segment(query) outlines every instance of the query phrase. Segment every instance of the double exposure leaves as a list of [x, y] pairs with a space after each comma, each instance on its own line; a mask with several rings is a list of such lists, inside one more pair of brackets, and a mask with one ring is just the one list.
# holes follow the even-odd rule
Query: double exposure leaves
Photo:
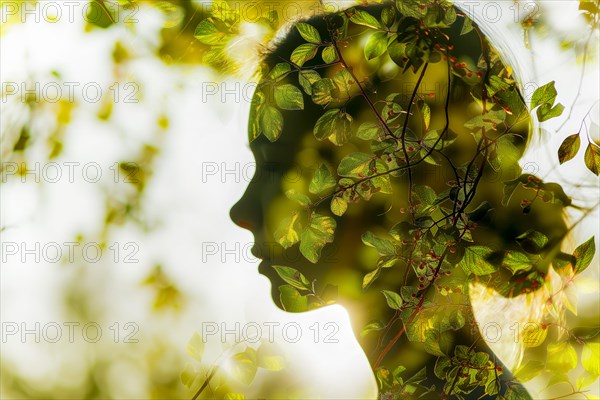
[[577, 354], [572, 345], [567, 342], [559, 342], [557, 343], [550, 343], [547, 348], [546, 369], [565, 374], [577, 366]]
[[316, 71], [312, 70], [303, 70], [299, 72], [298, 79], [299, 83], [302, 88], [307, 94], [312, 96], [313, 91], [312, 89], [312, 85], [321, 79], [320, 75]]
[[334, 45], [330, 45], [326, 47], [325, 47], [322, 52], [322, 58], [324, 62], [328, 64], [333, 63], [337, 58], [337, 56]]
[[336, 226], [336, 222], [332, 217], [320, 215], [316, 213], [311, 213], [309, 226], [303, 230], [300, 236], [300, 250], [304, 257], [305, 257], [314, 264], [319, 260], [322, 248], [328, 243], [332, 242], [334, 237], [334, 233]]
[[290, 59], [293, 63], [300, 67], [304, 65], [304, 63], [310, 60], [316, 56], [318, 48], [318, 46], [314, 44], [310, 43], [306, 43], [297, 47], [291, 54]]
[[279, 285], [280, 296], [280, 300], [283, 307], [285, 311], [292, 312], [303, 312], [308, 310], [308, 300], [307, 296], [302, 295], [299, 291], [290, 285]]
[[382, 290], [382, 292], [386, 299], [386, 301], [389, 307], [395, 310], [400, 310], [403, 302], [399, 294], [396, 293], [392, 291], [386, 290]]
[[590, 142], [587, 147], [585, 152], [584, 159], [585, 164], [588, 169], [596, 175], [600, 175], [600, 147]]
[[242, 352], [238, 353], [231, 357], [231, 368], [233, 377], [237, 380], [247, 385], [251, 384], [256, 374], [258, 367], [257, 353], [255, 349], [248, 347]]
[[259, 114], [259, 123], [260, 129], [270, 142], [274, 142], [278, 139], [281, 134], [283, 127], [283, 117], [280, 111], [275, 108], [274, 106], [265, 105], [260, 107]]
[[596, 377], [600, 376], [600, 343], [594, 342], [589, 342], [584, 345], [582, 351], [581, 355], [581, 359], [582, 365], [587, 372], [593, 376]]
[[576, 260], [574, 268], [574, 273], [578, 274], [584, 271], [590, 264], [594, 257], [595, 251], [595, 237], [592, 237], [576, 248], [573, 254]]
[[316, 28], [309, 24], [302, 22], [296, 23], [296, 27], [300, 34], [306, 41], [314, 44], [318, 44], [322, 41], [319, 33]]
[[191, 357], [197, 361], [201, 361], [204, 353], [205, 343], [202, 337], [198, 333], [194, 333], [194, 334], [188, 343], [186, 348], [187, 352]]
[[281, 221], [280, 225], [274, 233], [274, 238], [281, 246], [285, 248], [289, 248], [300, 240], [299, 232], [301, 231], [301, 226], [298, 213], [294, 212], [292, 216], [288, 217]]
[[361, 238], [363, 243], [368, 246], [375, 248], [380, 255], [391, 256], [395, 255], [395, 248], [393, 242], [389, 240], [380, 238], [375, 236], [372, 232], [368, 231], [363, 234]]
[[276, 87], [274, 94], [275, 100], [278, 107], [285, 110], [300, 110], [304, 109], [304, 101], [302, 93], [297, 87], [291, 84], [285, 84]]
[[563, 105], [559, 103], [554, 106], [557, 94], [555, 87], [555, 82], [552, 81], [547, 84], [536, 89], [531, 100], [531, 109], [539, 107], [536, 111], [537, 116], [539, 121], [542, 122], [561, 115], [564, 109]]
[[515, 376], [519, 379], [520, 382], [526, 382], [532, 379], [540, 374], [544, 370], [545, 366], [543, 362], [536, 360], [528, 360], [525, 364], [521, 365], [515, 372]]
[[369, 38], [364, 48], [364, 54], [366, 59], [370, 60], [380, 56], [385, 53], [388, 43], [387, 32], [374, 32]]
[[318, 140], [323, 140], [327, 138], [335, 145], [340, 146], [348, 142], [352, 134], [351, 125], [353, 119], [349, 114], [339, 109], [332, 109], [323, 114], [317, 121], [314, 127], [313, 133]]
[[217, 27], [215, 23], [208, 19], [207, 19], [200, 22], [195, 31], [194, 36], [202, 43], [208, 45], [219, 45], [223, 43], [226, 39], [228, 35]]
[[312, 100], [315, 104], [322, 105], [326, 105], [333, 101], [336, 94], [335, 92], [337, 88], [332, 78], [324, 78], [314, 82], [311, 88]]
[[383, 28], [379, 20], [367, 12], [362, 10], [356, 9], [352, 9], [347, 12], [351, 13], [350, 19], [354, 24], [366, 26], [371, 28], [378, 29]]
[[301, 290], [306, 290], [311, 291], [312, 287], [311, 283], [304, 275], [294, 268], [282, 266], [273, 266], [277, 273], [286, 283], [295, 288]]
[[570, 160], [575, 157], [580, 148], [580, 137], [578, 132], [574, 134], [569, 136], [565, 138], [558, 150], [558, 156], [560, 164]]
[[372, 160], [372, 156], [368, 154], [359, 152], [355, 152], [350, 154], [342, 159], [338, 167], [337, 172], [339, 176], [350, 177], [363, 177], [367, 175], [369, 170], [369, 166]]
[[320, 194], [327, 191], [332, 188], [336, 186], [336, 181], [329, 169], [326, 165], [322, 163], [319, 167], [314, 174], [312, 179], [309, 185], [309, 192], [315, 194]]
[[464, 256], [458, 265], [468, 274], [473, 274], [479, 276], [491, 274], [497, 271], [497, 267], [490, 263], [488, 259], [494, 251], [486, 246], [471, 246], [466, 248], [465, 249]]

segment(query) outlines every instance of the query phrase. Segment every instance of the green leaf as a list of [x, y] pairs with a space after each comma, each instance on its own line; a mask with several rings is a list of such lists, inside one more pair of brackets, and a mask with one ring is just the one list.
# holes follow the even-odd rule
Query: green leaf
[[580, 137], [578, 132], [574, 134], [569, 136], [565, 138], [558, 150], [558, 156], [560, 164], [570, 160], [575, 157], [578, 152], [580, 148]]
[[336, 226], [335, 220], [329, 216], [324, 216], [314, 213], [312, 213], [310, 224], [306, 229], [304, 229], [300, 236], [300, 250], [304, 257], [313, 263], [315, 263], [319, 260], [322, 248], [328, 243], [333, 242], [334, 233]]
[[363, 328], [360, 335], [363, 337], [367, 335], [369, 333], [373, 331], [377, 331], [381, 330], [385, 328], [385, 324], [383, 322], [379, 321], [372, 321], [363, 327]]
[[542, 122], [557, 116], [561, 115], [565, 107], [560, 103], [553, 107], [557, 94], [554, 80], [545, 85], [538, 88], [534, 93], [531, 100], [531, 108], [534, 109], [539, 106], [536, 112], [540, 122]]
[[184, 369], [181, 373], [180, 375], [180, 379], [183, 385], [187, 387], [189, 389], [191, 389], [194, 384], [197, 380], [200, 374], [196, 371], [191, 363], [186, 363], [186, 365]]
[[594, 257], [595, 253], [595, 237], [592, 237], [576, 248], [572, 255], [576, 258], [576, 262], [574, 268], [574, 273], [578, 274], [584, 271], [590, 264]]
[[297, 289], [296, 289], [290, 285], [279, 285], [280, 299], [282, 306], [285, 311], [292, 312], [303, 312], [308, 310], [308, 297], [300, 294]]
[[543, 104], [550, 104], [550, 105], [554, 104], [557, 94], [555, 87], [555, 81], [551, 81], [551, 82], [536, 89], [531, 99], [531, 108], [533, 109]]
[[315, 172], [311, 181], [309, 185], [309, 192], [315, 194], [319, 194], [324, 192], [336, 186], [336, 181], [332, 175], [328, 167], [323, 163], [319, 167]]
[[337, 89], [337, 88], [333, 80], [329, 78], [324, 78], [315, 82], [312, 86], [312, 99], [315, 104], [322, 105], [326, 105], [330, 103], [334, 98], [333, 94]]
[[291, 84], [285, 84], [276, 87], [274, 95], [276, 103], [281, 109], [288, 110], [300, 110], [304, 109], [304, 101], [302, 93], [297, 87]]
[[523, 250], [530, 254], [540, 254], [545, 247], [548, 243], [548, 238], [544, 234], [531, 229], [516, 237], [516, 241], [517, 241]]
[[337, 172], [339, 176], [350, 177], [356, 177], [360, 174], [366, 176], [367, 172], [368, 174], [369, 165], [372, 159], [372, 156], [368, 154], [359, 152], [355, 152], [350, 154], [342, 159], [338, 167]]
[[497, 267], [493, 265], [486, 260], [493, 252], [488, 246], [471, 246], [466, 248], [465, 249], [465, 253], [462, 259], [458, 265], [468, 274], [472, 273], [478, 276], [490, 274], [497, 271]]
[[312, 70], [303, 70], [299, 72], [299, 77], [298, 77], [300, 85], [307, 94], [312, 96], [312, 85], [316, 82], [321, 79], [320, 75], [316, 71]]
[[234, 378], [246, 385], [250, 385], [254, 379], [258, 368], [256, 351], [248, 346], [245, 351], [238, 353], [231, 357], [232, 374]]
[[572, 345], [567, 342], [561, 342], [557, 343], [550, 343], [547, 348], [547, 352], [546, 369], [557, 373], [561, 373], [565, 374], [577, 366], [577, 354]]
[[285, 194], [287, 198], [300, 204], [301, 206], [306, 207], [312, 204], [312, 203], [309, 197], [303, 194], [298, 192], [294, 189], [291, 189], [287, 191], [286, 190]]
[[590, 342], [584, 344], [581, 355], [581, 359], [582, 365], [587, 372], [592, 375], [596, 377], [600, 376], [600, 343], [594, 342]]
[[376, 236], [372, 232], [368, 231], [361, 236], [362, 242], [366, 245], [372, 247], [376, 249], [380, 255], [395, 255], [395, 249], [394, 245], [391, 241], [386, 239], [382, 239]]
[[426, 130], [429, 128], [431, 116], [431, 112], [430, 108], [427, 103], [423, 103], [422, 111], [423, 117], [424, 118], [425, 130]]
[[473, 30], [473, 22], [470, 18], [465, 15], [464, 20], [463, 26], [461, 30], [460, 35], [464, 35], [468, 33]]
[[306, 43], [297, 47], [291, 54], [290, 59], [293, 63], [300, 67], [304, 65], [304, 63], [314, 58], [317, 52], [318, 46], [314, 44], [310, 43]]
[[381, 268], [378, 268], [366, 274], [363, 278], [362, 286], [363, 290], [366, 290], [380, 274]]
[[396, 293], [392, 291], [386, 290], [382, 290], [382, 292], [386, 299], [386, 301], [389, 307], [395, 310], [399, 310], [401, 307], [403, 302], [399, 294]]
[[258, 366], [267, 370], [272, 371], [279, 371], [285, 368], [285, 364], [284, 359], [281, 355], [277, 354], [275, 346], [271, 345], [267, 343], [263, 343], [257, 350], [257, 358]]
[[539, 121], [542, 122], [561, 115], [564, 110], [564, 106], [559, 103], [553, 107], [549, 104], [544, 104], [539, 107], [536, 112]]
[[289, 217], [287, 217], [281, 221], [277, 229], [274, 233], [274, 238], [281, 246], [285, 248], [289, 248], [300, 240], [299, 234], [301, 227], [298, 214], [295, 212]]
[[205, 344], [204, 340], [198, 333], [194, 333], [192, 337], [188, 343], [186, 348], [187, 352], [191, 357], [197, 361], [201, 361], [204, 352]]
[[521, 365], [515, 372], [514, 374], [520, 382], [526, 382], [534, 378], [540, 374], [544, 369], [545, 365], [543, 362], [536, 360], [528, 360], [526, 364]]
[[392, 26], [394, 22], [396, 13], [396, 10], [394, 6], [390, 6], [382, 10], [381, 17], [382, 22], [388, 27]]
[[351, 21], [356, 24], [366, 26], [377, 29], [382, 28], [380, 22], [373, 16], [367, 12], [362, 10], [354, 9], [349, 12], [354, 12], [350, 18]]
[[276, 81], [283, 77], [286, 74], [291, 71], [291, 66], [287, 63], [277, 63], [271, 70], [268, 75], [269, 78], [274, 80]]
[[223, 39], [227, 36], [226, 33], [222, 32], [209, 20], [205, 19], [199, 23], [199, 24], [196, 28], [194, 35], [196, 39], [205, 44], [210, 45], [216, 45], [223, 44]]
[[328, 64], [333, 63], [337, 58], [337, 56], [334, 45], [329, 45], [324, 48], [322, 52], [322, 57], [324, 62]]
[[387, 48], [387, 32], [374, 32], [369, 38], [364, 48], [364, 54], [367, 60], [371, 60], [384, 54]]
[[330, 208], [333, 214], [337, 216], [341, 216], [347, 211], [348, 205], [348, 204], [344, 198], [340, 196], [334, 196], [331, 201]]
[[383, 134], [383, 129], [379, 123], [371, 122], [363, 122], [359, 127], [356, 134], [357, 137], [364, 140], [371, 140], [379, 138]]
[[510, 250], [505, 253], [502, 263], [502, 266], [510, 270], [513, 274], [513, 275], [520, 271], [526, 271], [531, 269], [532, 265], [528, 256], [524, 253], [518, 251]]
[[280, 111], [272, 106], [266, 105], [261, 107], [260, 116], [260, 126], [262, 133], [266, 136], [269, 141], [274, 142], [278, 139], [282, 131], [283, 127], [283, 117]]
[[600, 175], [600, 147], [590, 142], [587, 147], [585, 152], [584, 159], [585, 164], [588, 169], [596, 175]]
[[302, 37], [307, 41], [314, 44], [320, 44], [321, 40], [320, 34], [316, 28], [309, 24], [302, 22], [296, 23], [296, 27]]
[[350, 115], [338, 109], [331, 109], [321, 116], [317, 121], [314, 127], [313, 133], [318, 140], [322, 140], [327, 138], [335, 145], [340, 146], [348, 142], [352, 134], [351, 128], [352, 118]]
[[520, 385], [507, 385], [506, 391], [502, 400], [531, 400], [532, 398], [524, 387]]
[[304, 275], [294, 268], [282, 266], [273, 266], [278, 275], [287, 283], [296, 289], [312, 291], [312, 286], [310, 282]]

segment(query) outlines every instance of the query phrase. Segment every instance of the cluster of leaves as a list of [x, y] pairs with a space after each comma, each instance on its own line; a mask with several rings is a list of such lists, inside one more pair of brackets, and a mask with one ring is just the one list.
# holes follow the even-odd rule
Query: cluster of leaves
[[[219, 357], [210, 366], [203, 362], [204, 352], [207, 341], [200, 334], [194, 333], [187, 346], [187, 352], [195, 361], [196, 365], [188, 363], [180, 376], [181, 382], [191, 391], [195, 392], [193, 399], [197, 399], [203, 393], [211, 398], [223, 398], [229, 400], [238, 400], [246, 398], [244, 394], [231, 390], [238, 384], [245, 386], [251, 385], [260, 369], [271, 371], [281, 371], [285, 365], [283, 357], [279, 355], [273, 345], [264, 342], [256, 348], [248, 345], [241, 351], [231, 354], [244, 343], [237, 343]], [[227, 363], [227, 373], [220, 366]]]
[[[325, 109], [312, 128], [315, 139], [340, 147], [354, 140], [368, 144], [369, 151], [355, 151], [344, 156], [334, 168], [323, 162], [315, 169], [306, 194], [291, 189], [285, 195], [299, 206], [281, 222], [273, 236], [284, 249], [298, 244], [303, 257], [317, 264], [323, 248], [334, 240], [337, 218], [342, 217], [353, 203], [370, 200], [375, 194], [392, 194], [394, 178], [408, 179], [406, 218], [393, 225], [386, 236], [365, 232], [361, 241], [380, 255], [373, 269], [363, 277], [362, 290], [367, 290], [388, 270], [404, 271], [404, 286], [381, 291], [394, 316], [390, 322], [374, 321], [365, 327], [363, 334], [380, 331], [382, 340], [395, 321], [402, 320], [402, 331], [384, 347], [374, 365], [383, 397], [397, 398], [418, 393], [424, 395], [436, 389], [423, 383], [432, 375], [445, 382], [443, 396], [462, 398], [476, 391], [508, 399], [528, 398], [523, 388], [503, 376], [501, 368], [489, 354], [462, 345], [452, 346], [452, 334], [474, 321], [468, 304], [452, 304], [444, 313], [436, 309], [444, 299], [463, 295], [469, 279], [491, 278], [504, 271], [522, 294], [544, 285], [540, 266], [552, 264], [557, 270], [571, 265], [574, 275], [583, 271], [590, 263], [595, 251], [592, 237], [572, 254], [557, 252], [557, 244], [540, 231], [528, 230], [515, 237], [510, 249], [475, 241], [473, 233], [491, 210], [489, 202], [472, 203], [486, 168], [498, 172], [517, 169], [523, 140], [511, 128], [529, 119], [529, 113], [517, 89], [510, 68], [504, 65], [473, 21], [442, 0], [410, 0], [385, 5], [377, 15], [359, 7], [325, 16], [327, 35], [306, 21], [294, 25], [304, 42], [296, 47], [288, 59], [265, 68], [264, 78], [256, 90], [250, 114], [249, 141], [263, 135], [273, 143], [283, 134], [285, 112], [304, 110], [306, 98]], [[419, 76], [407, 103], [405, 93], [391, 93], [380, 101], [371, 99], [369, 78], [359, 79], [342, 51], [359, 28], [365, 37], [364, 56], [366, 60], [390, 59], [401, 72]], [[281, 302], [287, 311], [301, 311], [330, 303], [331, 284], [320, 291], [305, 275], [291, 267], [275, 266], [276, 271], [286, 284], [280, 287]], [[471, 135], [475, 151], [467, 162], [455, 164], [449, 155], [457, 135], [450, 127], [449, 105], [452, 89], [458, 84], [465, 88], [481, 112], [463, 124]], [[412, 341], [423, 342], [426, 352], [439, 358], [434, 371], [423, 370], [410, 377], [401, 376], [406, 368], [398, 365], [392, 372], [379, 364], [402, 334]], [[507, 208], [516, 190], [532, 191], [533, 197], [520, 200], [524, 213], [528, 215], [537, 200], [565, 207], [572, 202], [557, 183], [545, 183], [533, 175], [523, 174], [505, 184], [502, 205]], [[417, 92], [429, 66], [443, 64], [447, 71], [447, 90], [444, 111]], [[455, 177], [448, 189], [438, 192], [429, 186], [413, 183], [412, 174], [422, 162], [440, 166], [448, 164]], [[556, 103], [556, 91], [553, 82], [536, 89], [530, 105], [541, 122], [561, 115], [564, 107]], [[446, 30], [462, 20], [461, 35], [477, 34], [481, 45], [481, 56], [474, 62], [454, 54], [454, 45]], [[372, 112], [371, 119], [356, 127], [347, 106], [354, 98], [364, 102]], [[222, 29], [210, 20], [199, 29], [203, 40], [221, 41]], [[585, 165], [597, 174], [598, 149], [591, 140]], [[572, 158], [574, 144], [562, 145], [560, 162]], [[332, 69], [331, 75], [321, 74], [314, 64]], [[554, 361], [547, 361], [544, 366], [551, 370]], [[586, 357], [586, 370], [594, 370]], [[329, 203], [328, 212], [320, 205]], [[430, 328], [420, 329], [424, 321]]]

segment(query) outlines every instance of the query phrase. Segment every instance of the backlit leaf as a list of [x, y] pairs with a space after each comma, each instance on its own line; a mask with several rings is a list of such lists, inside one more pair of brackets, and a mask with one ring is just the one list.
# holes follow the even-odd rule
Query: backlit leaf
[[570, 160], [575, 157], [580, 148], [580, 137], [578, 132], [565, 138], [558, 150], [558, 156], [560, 164]]
[[279, 276], [287, 283], [293, 287], [297, 289], [304, 290], [311, 290], [311, 283], [304, 275], [294, 268], [282, 266], [273, 266]]
[[309, 192], [316, 194], [322, 193], [336, 186], [336, 180], [332, 175], [328, 167], [323, 163], [319, 167], [315, 172], [311, 181], [309, 185]]
[[572, 255], [576, 258], [576, 262], [574, 268], [574, 272], [578, 274], [584, 271], [590, 264], [594, 257], [595, 253], [595, 237], [592, 237], [576, 248]]
[[386, 290], [382, 290], [382, 292], [386, 299], [386, 301], [389, 307], [395, 310], [399, 310], [401, 308], [402, 304], [403, 303], [401, 298], [400, 295], [392, 291]]
[[306, 62], [314, 58], [317, 52], [318, 46], [314, 44], [310, 43], [306, 43], [297, 47], [291, 54], [290, 59], [293, 63], [301, 67]]
[[337, 53], [336, 55], [335, 47], [332, 45], [328, 45], [330, 46], [325, 47], [322, 52], [322, 57], [324, 62], [329, 64], [334, 62], [337, 58]]
[[491, 255], [493, 251], [486, 246], [471, 246], [466, 248], [465, 249], [465, 253], [459, 264], [466, 273], [472, 273], [479, 276], [483, 275], [487, 275], [497, 271], [497, 268], [486, 260]]
[[387, 32], [374, 32], [369, 38], [364, 48], [364, 54], [367, 60], [370, 60], [384, 54], [387, 48]]
[[356, 24], [366, 26], [377, 29], [382, 27], [379, 21], [373, 16], [367, 12], [362, 10], [354, 9], [349, 12], [354, 12], [350, 18], [351, 21]]
[[302, 93], [297, 87], [291, 84], [285, 84], [276, 87], [274, 95], [276, 103], [279, 108], [286, 110], [302, 110], [304, 107], [304, 101]]
[[256, 351], [248, 346], [245, 351], [238, 353], [231, 357], [231, 362], [232, 376], [239, 381], [247, 385], [250, 385], [254, 379], [254, 378], [258, 369]]
[[314, 44], [318, 44], [322, 41], [319, 33], [317, 29], [311, 25], [303, 22], [296, 23], [296, 27], [302, 37], [307, 41]]
[[281, 221], [278, 228], [274, 233], [274, 238], [281, 246], [285, 248], [289, 248], [300, 240], [299, 234], [301, 227], [298, 214], [294, 212], [291, 217], [287, 217]]
[[592, 143], [589, 143], [586, 149], [584, 157], [584, 161], [587, 168], [596, 175], [600, 175], [600, 147]]

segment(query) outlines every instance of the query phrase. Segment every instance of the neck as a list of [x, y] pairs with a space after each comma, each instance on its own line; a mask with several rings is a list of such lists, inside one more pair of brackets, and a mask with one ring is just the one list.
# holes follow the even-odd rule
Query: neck
[[420, 301], [414, 310], [396, 313], [377, 341], [367, 348], [374, 349], [367, 354], [379, 384], [381, 398], [402, 399], [418, 398], [428, 391], [432, 398], [450, 399], [459, 394], [471, 393], [466, 398], [496, 399], [498, 393], [504, 395], [509, 390], [526, 391], [523, 387], [517, 383], [511, 373], [496, 357], [483, 338], [476, 324], [468, 294], [460, 295], [462, 302], [436, 302]]

